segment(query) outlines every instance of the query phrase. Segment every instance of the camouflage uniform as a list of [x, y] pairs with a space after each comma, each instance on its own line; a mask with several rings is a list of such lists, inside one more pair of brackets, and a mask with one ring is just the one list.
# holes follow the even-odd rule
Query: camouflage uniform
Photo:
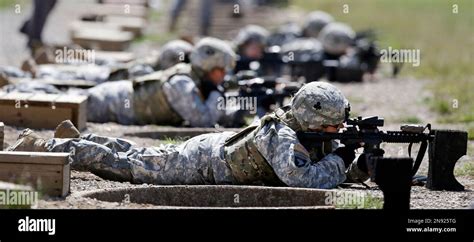
[[[310, 88], [305, 88], [296, 94], [291, 108], [280, 109], [276, 113], [263, 117], [260, 122], [245, 129], [238, 133], [228, 132], [196, 136], [177, 146], [171, 144], [147, 148], [140, 148], [125, 140], [89, 135], [84, 136], [80, 139], [50, 139], [44, 146], [47, 151], [56, 152], [72, 152], [72, 167], [76, 169], [87, 170], [105, 178], [136, 183], [169, 184], [240, 184], [263, 185], [284, 185], [297, 187], [332, 188], [345, 181], [348, 175], [353, 180], [366, 180], [369, 176], [358, 169], [355, 161], [346, 168], [342, 158], [331, 152], [337, 148], [337, 144], [322, 144], [320, 150], [308, 149], [298, 141], [296, 131], [305, 131], [313, 127], [313, 123], [306, 123], [311, 119], [322, 125], [327, 121], [340, 122], [346, 104], [332, 86], [326, 84], [319, 86], [330, 99], [323, 101], [318, 101], [321, 97], [314, 94]], [[309, 104], [317, 100], [324, 108], [314, 113], [321, 116], [315, 120], [313, 115], [304, 114], [305, 120], [301, 119], [301, 110], [307, 108], [307, 102], [302, 103], [298, 100], [309, 100]], [[312, 92], [312, 96], [308, 97], [304, 92]], [[328, 119], [324, 116], [328, 114], [332, 114]]]
[[44, 79], [65, 80], [84, 80], [91, 81], [97, 83], [101, 83], [107, 81], [111, 73], [112, 68], [105, 66], [101, 66], [94, 64], [65, 65], [50, 64], [38, 65], [35, 75], [36, 78]]
[[[148, 86], [138, 87], [134, 87], [132, 81], [121, 81], [104, 83], [93, 88], [89, 89], [88, 110], [88, 117], [89, 121], [98, 122], [108, 122], [112, 121], [124, 124], [142, 124], [151, 123], [175, 125], [180, 125], [183, 121], [191, 126], [200, 127], [209, 127], [214, 125], [221, 119], [224, 114], [224, 110], [217, 110], [217, 105], [218, 99], [222, 95], [217, 91], [211, 92], [206, 100], [204, 100], [198, 87], [190, 74], [180, 73], [176, 70], [171, 70], [174, 72], [169, 79], [165, 78], [164, 83], [161, 84], [151, 75], [162, 74], [158, 73], [153, 73], [138, 79], [145, 79], [144, 82], [149, 82]], [[186, 64], [179, 64], [176, 68], [182, 67], [190, 69], [190, 66]], [[150, 85], [161, 85], [153, 89]], [[160, 98], [154, 96], [159, 96], [164, 95]]]
[[[244, 184], [234, 173], [225, 157], [225, 141], [237, 134], [230, 132], [207, 134], [197, 136], [177, 146], [172, 144], [163, 145], [148, 148], [134, 147], [132, 143], [125, 140], [98, 136], [90, 134], [77, 139], [52, 139], [47, 142], [46, 149], [52, 152], [71, 152], [72, 165], [73, 169], [90, 171], [106, 179], [144, 183], [169, 185], [176, 184], [238, 184], [267, 185], [286, 185], [296, 187], [332, 188], [345, 181], [346, 177], [346, 169], [341, 158], [334, 154], [328, 154], [319, 160], [311, 160], [311, 155], [297, 139], [295, 131], [283, 123], [274, 120], [270, 120], [261, 126], [255, 136], [256, 147], [274, 172], [273, 181], [269, 180], [247, 179]], [[347, 171], [353, 177], [364, 179], [364, 174], [359, 171], [354, 163]], [[338, 147], [330, 147], [334, 149]]]
[[228, 69], [232, 68], [235, 57], [233, 52], [225, 42], [211, 38], [205, 38], [198, 43], [190, 56], [191, 64], [180, 63], [166, 70], [156, 72], [137, 78], [132, 82], [123, 81], [110, 83], [104, 83], [89, 90], [88, 117], [90, 121], [99, 122], [115, 121], [124, 124], [145, 124], [150, 123], [174, 125], [184, 124], [197, 127], [212, 127], [220, 120], [225, 118], [225, 110], [217, 110], [217, 103], [222, 94], [217, 90], [210, 91], [207, 95], [203, 95], [201, 87], [208, 82], [203, 80], [206, 73], [217, 67]]
[[117, 122], [123, 124], [131, 124], [135, 123], [135, 120], [133, 108], [133, 92], [132, 83], [127, 80], [122, 81], [107, 82], [88, 89], [88, 103], [87, 101], [88, 109], [88, 121], [104, 123], [105, 122]]
[[83, 136], [79, 139], [54, 139], [48, 140], [45, 146], [47, 151], [56, 152], [71, 152], [72, 165], [73, 169], [82, 170], [87, 170], [107, 179], [123, 181], [129, 181], [135, 183], [168, 184], [232, 184], [232, 177], [230, 171], [222, 158], [223, 144], [226, 138], [232, 133], [226, 132], [221, 134], [206, 134], [195, 137], [178, 146], [170, 144], [146, 148], [134, 147], [132, 143], [125, 140], [98, 136], [92, 134]]

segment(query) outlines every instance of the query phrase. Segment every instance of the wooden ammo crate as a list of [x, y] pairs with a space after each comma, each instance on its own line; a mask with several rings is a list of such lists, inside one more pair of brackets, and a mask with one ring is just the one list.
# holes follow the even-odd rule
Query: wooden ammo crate
[[96, 21], [81, 21], [77, 20], [79, 21], [74, 21], [68, 26], [70, 26], [69, 30], [71, 36], [75, 36], [75, 33], [82, 30], [86, 29], [88, 30], [92, 29], [100, 31], [104, 29], [108, 30], [121, 31], [122, 27], [115, 23]]
[[112, 25], [118, 25], [123, 31], [127, 31], [133, 33], [135, 37], [141, 36], [146, 26], [146, 20], [142, 18], [138, 17], [128, 16], [106, 16], [104, 19], [104, 23]]
[[40, 128], [54, 129], [61, 122], [68, 119], [72, 121], [79, 130], [85, 129], [87, 120], [87, 96], [56, 94], [43, 94], [21, 93], [10, 93], [0, 92], [0, 113], [1, 121], [8, 125], [42, 129]]
[[108, 51], [122, 51], [128, 48], [130, 44], [134, 37], [132, 33], [130, 32], [120, 30], [103, 28], [104, 29], [93, 29], [81, 28], [74, 31], [72, 35], [72, 41], [77, 44], [84, 48], [91, 49], [103, 50]]
[[17, 184], [23, 184], [30, 185], [36, 190], [50, 196], [65, 196], [69, 193], [70, 187], [70, 174], [69, 153], [34, 152], [0, 151], [0, 180]]

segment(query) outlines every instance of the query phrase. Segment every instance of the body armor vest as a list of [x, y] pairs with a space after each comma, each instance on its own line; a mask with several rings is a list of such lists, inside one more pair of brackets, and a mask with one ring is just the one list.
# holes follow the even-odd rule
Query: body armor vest
[[230, 137], [226, 140], [224, 148], [225, 152], [225, 161], [229, 164], [233, 177], [238, 184], [255, 185], [287, 186], [278, 178], [273, 169], [258, 150], [255, 141], [255, 136], [263, 125], [264, 126], [267, 122], [278, 119], [273, 115], [268, 115], [263, 117], [259, 125], [250, 126]]
[[199, 79], [189, 64], [180, 63], [168, 69], [156, 72], [137, 78], [133, 80], [133, 103], [136, 120], [140, 124], [152, 124], [180, 125], [183, 121], [181, 117], [170, 105], [162, 89], [162, 85], [176, 75], [184, 75], [188, 76], [193, 80], [197, 80]]
[[[255, 136], [264, 125], [271, 121], [283, 123], [295, 131], [298, 131], [300, 128], [288, 108], [283, 107], [272, 114], [262, 117], [259, 125], [250, 126], [227, 139], [224, 146], [225, 155], [225, 159], [231, 170], [233, 176], [238, 184], [268, 185], [279, 186], [287, 186], [278, 178], [273, 169], [263, 156], [258, 150], [255, 141]], [[328, 154], [332, 152], [332, 142], [323, 142], [319, 144], [312, 144], [307, 146], [303, 144], [310, 154], [310, 158], [314, 162], [318, 161]], [[289, 152], [287, 151], [275, 151], [278, 152]]]

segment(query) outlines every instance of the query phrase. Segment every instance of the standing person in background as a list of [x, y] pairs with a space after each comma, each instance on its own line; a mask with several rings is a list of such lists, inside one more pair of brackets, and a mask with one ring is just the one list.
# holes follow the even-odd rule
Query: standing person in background
[[[199, 32], [201, 36], [205, 36], [209, 35], [209, 30], [211, 22], [212, 14], [212, 0], [201, 0], [200, 3], [201, 7], [200, 8], [200, 15]], [[178, 18], [183, 9], [187, 2], [187, 0], [174, 0], [172, 4], [170, 12], [170, 16], [169, 31], [172, 32], [176, 30], [176, 26]]]
[[29, 47], [33, 56], [36, 50], [43, 45], [41, 35], [48, 16], [51, 11], [54, 7], [57, 1], [55, 0], [34, 0], [33, 2], [34, 4], [32, 16], [24, 23], [19, 32], [26, 34], [28, 38], [27, 46]]

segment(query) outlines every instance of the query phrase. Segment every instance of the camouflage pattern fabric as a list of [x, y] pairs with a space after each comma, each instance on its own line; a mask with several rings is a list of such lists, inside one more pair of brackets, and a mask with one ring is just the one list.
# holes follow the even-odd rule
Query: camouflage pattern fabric
[[234, 69], [236, 56], [230, 45], [226, 42], [222, 40], [210, 37], [207, 37], [200, 40], [196, 45], [190, 56], [190, 60], [193, 67], [197, 70], [199, 69], [203, 74], [209, 72], [215, 68], [222, 68], [228, 70]]
[[[183, 75], [176, 75], [162, 85], [162, 89], [168, 102], [172, 109], [176, 111], [187, 124], [194, 127], [213, 127], [225, 114], [225, 110], [218, 110], [216, 106], [221, 95], [218, 91], [212, 91], [207, 100], [202, 100], [201, 94], [195, 83], [190, 77]], [[137, 120], [134, 110], [132, 81], [117, 81], [115, 82], [109, 82], [101, 84], [93, 88], [89, 89], [88, 110], [88, 120], [94, 122], [116, 122], [128, 125], [138, 123], [144, 123], [140, 120]]]
[[170, 144], [146, 148], [136, 147], [129, 141], [93, 135], [86, 135], [78, 139], [49, 139], [46, 145], [48, 151], [55, 152], [71, 152], [72, 168], [79, 170], [88, 170], [104, 178], [121, 181], [129, 181], [135, 183], [163, 184], [167, 185], [178, 184], [233, 184], [233, 179], [229, 169], [223, 159], [223, 144], [226, 138], [233, 133], [226, 132], [221, 134], [206, 134], [195, 137], [178, 146]]
[[103, 123], [108, 122], [117, 122], [117, 123], [130, 125], [135, 123], [135, 117], [133, 107], [133, 103], [132, 92], [133, 94], [132, 82], [125, 80], [123, 81], [107, 82], [96, 86], [88, 90], [88, 121]]
[[205, 100], [201, 97], [201, 93], [193, 80], [187, 76], [183, 75], [175, 75], [168, 82], [164, 83], [162, 89], [170, 105], [185, 121], [189, 125], [195, 127], [213, 127], [225, 114], [225, 110], [219, 110], [217, 105], [219, 100], [222, 96], [220, 92], [216, 91], [212, 91], [207, 99]]
[[[346, 180], [346, 173], [350, 174], [352, 178], [359, 177], [363, 180], [368, 179], [360, 176], [361, 171], [356, 167], [355, 162], [346, 170], [344, 163], [341, 157], [331, 153], [318, 160], [311, 160], [311, 154], [299, 141], [296, 136], [296, 132], [287, 126], [278, 122], [272, 121], [265, 125], [255, 136], [255, 142], [259, 151], [262, 155], [273, 168], [274, 172], [278, 175], [279, 179], [289, 186], [296, 187], [325, 188], [333, 188], [340, 184]], [[337, 146], [331, 148], [335, 150]]]
[[53, 94], [57, 94], [64, 93], [55, 87], [55, 86], [48, 84], [37, 82], [35, 82], [31, 80], [26, 80], [13, 84], [9, 84], [0, 88], [0, 90], [10, 93], [10, 92], [29, 93], [42, 93]]
[[323, 125], [337, 125], [344, 122], [346, 112], [345, 111], [348, 106], [348, 101], [340, 91], [334, 85], [323, 82], [312, 82], [305, 85], [297, 92], [292, 100], [291, 108], [293, 116], [294, 116], [300, 125], [303, 131], [307, 131], [309, 129], [316, 129]]
[[[132, 143], [122, 139], [117, 139], [92, 135], [86, 135], [79, 139], [51, 139], [46, 143], [47, 150], [53, 152], [71, 152], [72, 168], [80, 170], [87, 170], [107, 179], [139, 183], [162, 184], [166, 185], [179, 184], [238, 184], [234, 177], [224, 157], [224, 141], [235, 133], [231, 132], [198, 135], [179, 145], [170, 144], [147, 148], [135, 147]], [[272, 168], [279, 179], [289, 186], [300, 187], [327, 188], [333, 188], [346, 180], [346, 171], [353, 178], [359, 173], [355, 163], [346, 170], [344, 163], [340, 157], [332, 153], [317, 161], [311, 161], [309, 153], [299, 142], [294, 131], [284, 124], [277, 122], [269, 122], [260, 129], [255, 136], [255, 142], [259, 151]]]
[[111, 71], [110, 67], [96, 65], [94, 64], [72, 65], [64, 65], [60, 67], [54, 64], [47, 64], [43, 65], [39, 65], [36, 74], [36, 78], [50, 79], [61, 80], [83, 80], [92, 81], [96, 83], [101, 83], [107, 81], [109, 77]]

